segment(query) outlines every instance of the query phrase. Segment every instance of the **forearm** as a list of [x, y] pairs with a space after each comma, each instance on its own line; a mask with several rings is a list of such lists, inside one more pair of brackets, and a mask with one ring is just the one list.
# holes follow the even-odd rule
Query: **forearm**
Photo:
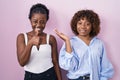
[[71, 43], [70, 45], [70, 40], [69, 39], [65, 41], [66, 49], [67, 52], [70, 53], [72, 52]]
[[54, 63], [54, 67], [57, 77], [58, 80], [62, 80], [61, 73], [58, 63]]
[[[69, 71], [70, 70], [74, 71], [78, 70], [79, 62], [79, 58], [78, 60], [75, 56], [71, 55], [75, 53], [72, 52], [71, 54], [67, 52], [63, 52], [61, 51], [59, 58], [59, 64], [62, 69]], [[64, 53], [65, 53], [65, 54], [64, 55]]]
[[101, 66], [100, 72], [101, 70], [100, 75], [101, 73], [101, 78], [105, 78], [103, 79], [107, 78], [106, 79], [108, 78], [109, 79], [110, 77], [111, 79], [114, 74], [114, 69], [112, 64], [109, 60], [106, 54], [105, 47], [103, 53], [100, 63], [101, 61], [100, 65], [101, 63], [100, 67]]
[[19, 58], [19, 62], [21, 66], [23, 66], [29, 61], [31, 50], [32, 46], [33, 45], [28, 43], [23, 52], [22, 52], [20, 57]]

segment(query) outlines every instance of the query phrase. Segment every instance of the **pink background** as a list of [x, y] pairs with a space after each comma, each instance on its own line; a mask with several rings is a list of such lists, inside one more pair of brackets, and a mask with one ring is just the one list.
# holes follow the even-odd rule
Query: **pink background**
[[[97, 36], [99, 37], [103, 40], [107, 48], [107, 54], [115, 69], [115, 74], [111, 80], [120, 80], [120, 60], [119, 62], [120, 56], [120, 42], [119, 44], [120, 38], [120, 8], [120, 0], [0, 0], [0, 45], [0, 80], [23, 80], [24, 75], [24, 71], [22, 66], [21, 68], [17, 61], [16, 50], [16, 38], [18, 34], [22, 32], [26, 32], [31, 30], [31, 27], [28, 19], [28, 15], [30, 7], [35, 3], [41, 2], [42, 3], [46, 5], [50, 10], [50, 18], [46, 26], [46, 27], [45, 31], [55, 36], [57, 40], [58, 44], [58, 50], [59, 50], [63, 42], [64, 41], [60, 40], [53, 31], [54, 28], [56, 28], [60, 31], [64, 32], [65, 33], [70, 37], [73, 35], [71, 31], [70, 26], [69, 24], [72, 17], [75, 12], [82, 9], [91, 9], [98, 13], [100, 17], [101, 21], [101, 33]], [[63, 80], [66, 80], [65, 71], [62, 70]]]

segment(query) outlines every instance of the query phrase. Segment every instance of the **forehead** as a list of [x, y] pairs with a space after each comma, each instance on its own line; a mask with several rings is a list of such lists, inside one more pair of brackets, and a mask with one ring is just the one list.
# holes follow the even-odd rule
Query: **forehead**
[[85, 21], [89, 22], [89, 21], [86, 17], [82, 17], [78, 20], [81, 21]]
[[32, 19], [47, 19], [46, 14], [38, 13], [33, 13], [32, 15]]

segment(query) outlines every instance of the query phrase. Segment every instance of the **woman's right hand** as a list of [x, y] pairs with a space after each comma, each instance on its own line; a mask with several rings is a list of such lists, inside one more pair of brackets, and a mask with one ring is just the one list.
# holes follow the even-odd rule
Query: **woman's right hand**
[[55, 33], [63, 40], [65, 41], [69, 40], [69, 37], [66, 35], [60, 32], [56, 29], [54, 29]]
[[36, 46], [40, 45], [41, 40], [40, 42], [39, 30], [38, 28], [35, 28], [35, 34], [31, 39], [29, 42]]
[[69, 37], [64, 34], [60, 32], [56, 29], [54, 30], [59, 37], [65, 41], [66, 47], [66, 51], [69, 53], [73, 52], [72, 51], [71, 45]]
[[32, 45], [38, 46], [40, 44], [40, 40], [39, 36], [33, 36], [29, 42], [33, 44]]

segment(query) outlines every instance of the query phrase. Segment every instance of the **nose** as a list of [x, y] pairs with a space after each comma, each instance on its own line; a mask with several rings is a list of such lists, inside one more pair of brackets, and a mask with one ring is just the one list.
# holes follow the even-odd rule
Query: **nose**
[[86, 24], [82, 24], [81, 27], [82, 28], [86, 28]]
[[40, 24], [39, 21], [36, 25], [36, 27], [40, 27]]

